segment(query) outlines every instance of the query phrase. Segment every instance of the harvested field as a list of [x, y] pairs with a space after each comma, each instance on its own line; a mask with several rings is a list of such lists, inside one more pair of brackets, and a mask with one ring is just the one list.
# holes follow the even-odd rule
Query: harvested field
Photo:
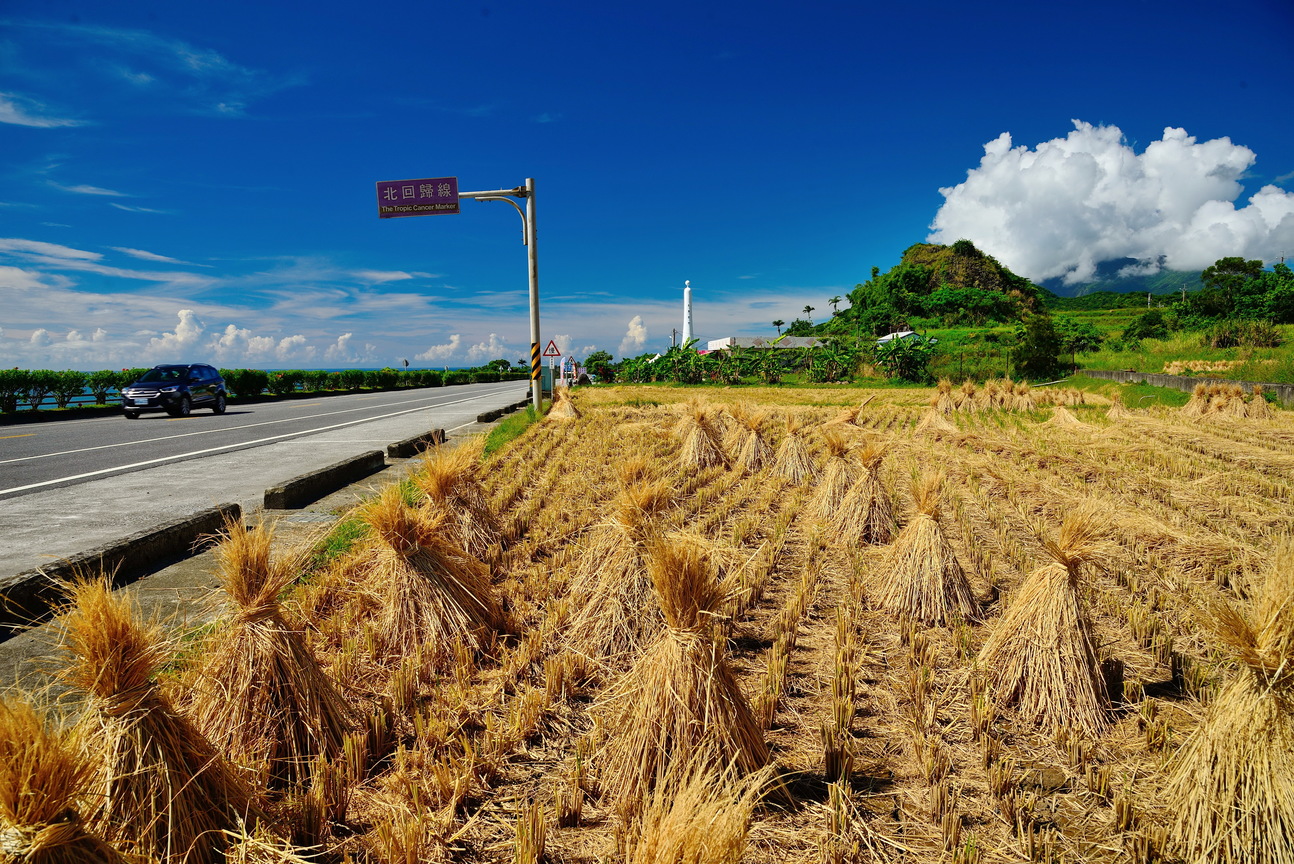
[[[321, 746], [303, 787], [262, 787], [261, 846], [335, 862], [489, 861], [1012, 862], [1290, 861], [1288, 847], [1272, 841], [1248, 855], [1244, 761], [1184, 820], [1180, 778], [1200, 774], [1181, 761], [1210, 748], [1186, 743], [1197, 729], [1227, 729], [1234, 718], [1212, 716], [1239, 704], [1281, 730], [1290, 728], [1293, 631], [1272, 604], [1291, 595], [1294, 518], [1294, 418], [1288, 412], [1132, 410], [1095, 396], [990, 382], [978, 389], [903, 390], [601, 387], [574, 392], [562, 419], [543, 420], [492, 456], [435, 462], [435, 484], [415, 481], [384, 503], [403, 520], [397, 552], [375, 554], [376, 534], [302, 579], [283, 599], [280, 625], [299, 631], [355, 716], [338, 755]], [[470, 621], [442, 644], [408, 647], [410, 627], [387, 597], [392, 559], [429, 614]], [[1042, 621], [1014, 653], [1012, 687], [1027, 694], [1028, 712], [978, 660], [1003, 620], [1016, 632]], [[1271, 831], [1294, 837], [1294, 777], [1265, 773], [1261, 805]], [[184, 692], [209, 648], [197, 639], [163, 681], [181, 710], [198, 713], [211, 687]], [[1070, 694], [1047, 681], [1081, 681], [1092, 693], [1079, 723], [1037, 719], [1072, 716]], [[1213, 634], [1221, 619], [1256, 622], [1238, 648]], [[480, 488], [470, 508], [447, 494], [418, 509], [429, 488]], [[944, 599], [942, 584], [955, 576], [969, 584], [971, 598]], [[35, 830], [0, 811], [0, 836]], [[89, 799], [77, 809], [85, 831], [101, 824]], [[897, 530], [863, 530], [876, 507]], [[1060, 610], [1033, 617], [1014, 600]], [[1256, 744], [1242, 753], [1287, 759]]]

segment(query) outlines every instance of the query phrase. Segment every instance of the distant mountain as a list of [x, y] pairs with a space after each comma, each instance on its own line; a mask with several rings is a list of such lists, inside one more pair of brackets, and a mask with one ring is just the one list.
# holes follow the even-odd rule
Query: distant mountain
[[1098, 292], [1156, 294], [1179, 293], [1184, 285], [1187, 292], [1198, 290], [1202, 285], [1199, 272], [1188, 272], [1161, 270], [1154, 275], [1142, 276], [1119, 276], [1119, 272], [1128, 267], [1135, 267], [1139, 263], [1133, 258], [1100, 263], [1093, 281], [1079, 284], [1065, 285], [1059, 277], [1038, 283], [1041, 287], [1060, 297], [1080, 297]]

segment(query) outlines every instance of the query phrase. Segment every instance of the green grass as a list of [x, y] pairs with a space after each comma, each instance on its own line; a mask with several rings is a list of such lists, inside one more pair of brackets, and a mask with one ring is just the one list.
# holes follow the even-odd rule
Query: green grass
[[1185, 405], [1190, 397], [1189, 393], [1171, 388], [1158, 387], [1146, 384], [1122, 384], [1117, 382], [1077, 375], [1066, 381], [1064, 385], [1110, 397], [1118, 392], [1127, 408], [1143, 408], [1159, 405], [1176, 408]]
[[488, 458], [501, 449], [507, 444], [519, 437], [536, 421], [537, 417], [534, 407], [530, 406], [525, 409], [506, 418], [493, 427], [487, 435], [483, 449], [483, 458]]

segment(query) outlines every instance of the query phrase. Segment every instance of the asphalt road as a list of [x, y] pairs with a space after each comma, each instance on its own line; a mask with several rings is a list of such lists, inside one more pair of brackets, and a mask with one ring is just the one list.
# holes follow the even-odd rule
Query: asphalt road
[[454, 429], [474, 425], [477, 414], [524, 399], [530, 385], [525, 381], [350, 395], [235, 406], [219, 417], [204, 409], [182, 419], [151, 412], [132, 422], [118, 416], [17, 426], [0, 426], [0, 573], [17, 573], [220, 503], [235, 502], [250, 510], [260, 506], [265, 489], [299, 475], [435, 428]]

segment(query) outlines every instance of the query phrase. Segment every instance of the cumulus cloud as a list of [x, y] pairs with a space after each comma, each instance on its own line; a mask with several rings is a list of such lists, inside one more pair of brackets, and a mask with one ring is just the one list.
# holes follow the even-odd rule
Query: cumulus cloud
[[172, 357], [177, 362], [193, 352], [200, 343], [205, 330], [203, 323], [192, 309], [181, 309], [178, 313], [178, 322], [174, 331], [164, 333], [159, 337], [151, 338], [148, 344], [149, 353], [154, 356]]
[[212, 344], [217, 363], [224, 365], [232, 365], [236, 363], [254, 363], [268, 359], [272, 355], [275, 345], [274, 337], [256, 335], [247, 329], [229, 323], [225, 329]]
[[422, 361], [432, 361], [443, 362], [457, 353], [461, 345], [462, 339], [461, 334], [452, 334], [448, 343], [432, 346], [425, 352], [415, 355], [415, 359]]
[[490, 333], [488, 339], [469, 348], [467, 356], [469, 362], [475, 364], [481, 364], [493, 359], [504, 358], [513, 350], [508, 347], [506, 339], [501, 338], [495, 333]]
[[636, 315], [629, 321], [627, 331], [619, 346], [619, 353], [621, 357], [634, 356], [640, 353], [648, 338], [648, 334], [641, 315]]
[[315, 356], [316, 350], [303, 335], [297, 334], [280, 340], [275, 350], [275, 356], [280, 362], [299, 361], [309, 361]]
[[570, 348], [574, 338], [568, 334], [562, 334], [560, 335], [555, 335], [551, 338], [563, 356], [571, 354]]
[[1161, 268], [1199, 271], [1224, 255], [1273, 260], [1294, 247], [1294, 195], [1273, 185], [1265, 185], [1241, 207], [1234, 205], [1244, 190], [1240, 181], [1257, 159], [1255, 152], [1226, 138], [1199, 141], [1182, 129], [1169, 127], [1140, 154], [1127, 144], [1118, 126], [1094, 126], [1076, 119], [1069, 135], [1030, 147], [1014, 146], [1009, 132], [984, 145], [985, 155], [963, 183], [939, 190], [945, 199], [931, 226], [930, 242], [949, 243], [966, 238], [1016, 272], [1038, 281], [1061, 276], [1067, 285], [1092, 280], [1098, 263], [1132, 258], [1139, 273], [1155, 273]]

